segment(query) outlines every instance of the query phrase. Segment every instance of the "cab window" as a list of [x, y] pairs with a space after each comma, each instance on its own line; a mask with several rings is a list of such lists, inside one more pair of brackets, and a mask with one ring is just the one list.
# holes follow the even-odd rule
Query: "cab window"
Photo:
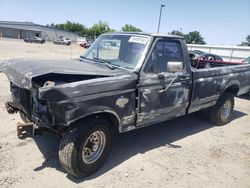
[[182, 49], [181, 48], [181, 44], [177, 41], [170, 40], [172, 41], [164, 40], [160, 40], [158, 41], [157, 41], [153, 50], [149, 58], [145, 68], [145, 72], [148, 73], [153, 73], [168, 72], [167, 67], [168, 62], [184, 62], [183, 57]]

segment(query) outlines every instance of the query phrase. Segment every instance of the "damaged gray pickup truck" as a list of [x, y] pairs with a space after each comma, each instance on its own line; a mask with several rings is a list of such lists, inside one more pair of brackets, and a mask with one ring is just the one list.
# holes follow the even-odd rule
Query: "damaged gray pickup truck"
[[41, 60], [13, 59], [1, 63], [1, 72], [5, 73], [10, 81], [10, 88], [13, 100], [6, 102], [6, 108], [9, 113], [19, 112], [25, 123], [18, 125], [18, 137], [23, 139], [34, 134], [39, 134], [45, 131], [59, 135], [61, 139], [59, 154], [59, 160], [67, 172], [76, 176], [86, 176], [97, 170], [103, 163], [109, 152], [113, 134], [129, 131], [205, 109], [214, 124], [223, 125], [230, 121], [234, 107], [234, 96], [249, 92], [250, 86], [250, 65], [213, 64], [207, 68], [192, 67], [185, 42], [182, 37], [159, 34], [135, 33], [108, 33], [100, 36], [78, 60]]

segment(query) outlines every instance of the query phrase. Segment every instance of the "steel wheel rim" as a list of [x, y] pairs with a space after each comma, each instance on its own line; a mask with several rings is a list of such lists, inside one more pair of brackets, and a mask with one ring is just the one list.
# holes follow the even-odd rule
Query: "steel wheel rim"
[[104, 132], [102, 131], [95, 131], [87, 138], [83, 146], [82, 152], [82, 156], [83, 162], [87, 164], [91, 164], [95, 162], [99, 159], [103, 152], [106, 144], [106, 137]]
[[222, 117], [224, 120], [228, 118], [230, 115], [232, 106], [231, 101], [228, 100], [223, 104], [221, 113]]

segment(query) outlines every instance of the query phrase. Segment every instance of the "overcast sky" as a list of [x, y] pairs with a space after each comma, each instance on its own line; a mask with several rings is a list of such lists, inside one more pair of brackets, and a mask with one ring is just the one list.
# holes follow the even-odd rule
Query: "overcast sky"
[[62, 23], [69, 20], [83, 24], [88, 27], [100, 20], [108, 22], [111, 28], [118, 30], [126, 23], [134, 25], [140, 28], [144, 31], [151, 32], [156, 32], [158, 23], [160, 4], [166, 4], [162, 14], [162, 20], [160, 32], [167, 33], [174, 29], [181, 30], [185, 33], [195, 30], [199, 31], [208, 44], [231, 45], [235, 45], [240, 43], [245, 40], [246, 35], [250, 33], [250, 0], [211, 0], [207, 1], [197, 0], [145, 0], [84, 0], [70, 0], [66, 1], [52, 0], [0, 0], [0, 21], [29, 21], [44, 25], [48, 23]]

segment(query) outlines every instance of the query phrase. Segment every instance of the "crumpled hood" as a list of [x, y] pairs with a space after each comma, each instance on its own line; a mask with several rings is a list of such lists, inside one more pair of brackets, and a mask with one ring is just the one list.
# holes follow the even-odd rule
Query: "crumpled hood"
[[[28, 88], [26, 89], [32, 88], [32, 80], [37, 77], [50, 73], [65, 74], [87, 75], [114, 76], [124, 74], [124, 70], [117, 69], [111, 70], [103, 64], [95, 63], [86, 60], [82, 61], [78, 60], [52, 60], [18, 59], [12, 59], [4, 62], [0, 64], [0, 72], [5, 73], [9, 80], [16, 85], [23, 88]], [[127, 73], [130, 71], [126, 71]]]

